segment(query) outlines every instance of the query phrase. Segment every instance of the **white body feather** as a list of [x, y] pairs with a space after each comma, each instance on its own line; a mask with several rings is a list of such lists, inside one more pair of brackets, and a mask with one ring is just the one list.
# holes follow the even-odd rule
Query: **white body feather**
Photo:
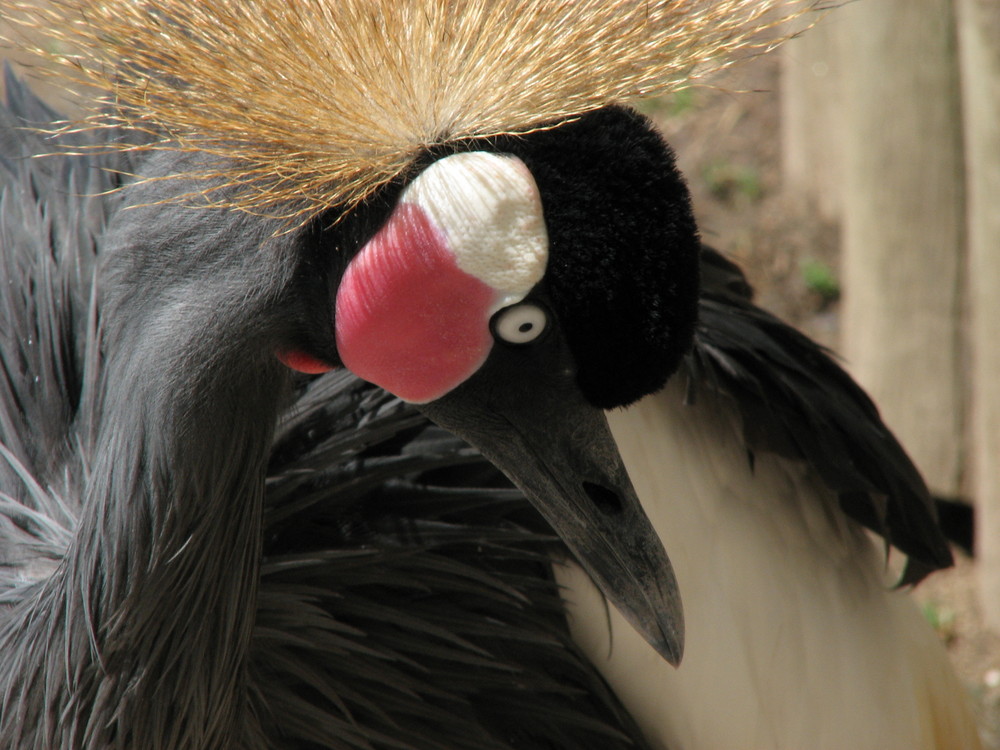
[[683, 377], [678, 377], [662, 392], [625, 411], [609, 414], [609, 421], [638, 494], [675, 567], [684, 603], [687, 637], [685, 656], [677, 671], [656, 655], [614, 610], [609, 611], [584, 572], [574, 564], [557, 567], [557, 578], [566, 588], [574, 634], [639, 722], [655, 747], [676, 750], [931, 750], [980, 748], [962, 687], [953, 674], [942, 645], [905, 592], [889, 590], [883, 582], [884, 556], [864, 531], [840, 512], [834, 495], [802, 464], [759, 453], [752, 468], [743, 443], [738, 415], [721, 397], [702, 391], [694, 405], [684, 405]]

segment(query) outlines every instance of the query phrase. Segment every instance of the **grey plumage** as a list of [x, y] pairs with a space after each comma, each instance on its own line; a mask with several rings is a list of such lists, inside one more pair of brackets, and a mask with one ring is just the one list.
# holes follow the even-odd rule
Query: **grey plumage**
[[[89, 454], [97, 409], [95, 385], [99, 363], [95, 345], [96, 325], [92, 278], [95, 266], [95, 240], [118, 199], [104, 195], [117, 182], [110, 172], [83, 169], [79, 159], [36, 160], [30, 156], [51, 150], [52, 144], [30, 130], [31, 123], [48, 122], [56, 115], [24, 88], [5, 66], [8, 107], [0, 109], [0, 185], [4, 187], [0, 200], [0, 261], [2, 374], [0, 382], [0, 437], [6, 453], [0, 464], [0, 485], [7, 494], [4, 534], [40, 545], [35, 559], [58, 558], [71, 533], [70, 525], [78, 510], [78, 500], [67, 490], [81, 478], [82, 462], [71, 460], [69, 453]], [[31, 561], [4, 558], [8, 571], [17, 570]], [[0, 553], [6, 556], [28, 549], [20, 544], [7, 544]], [[73, 452], [66, 443], [71, 422], [75, 423]], [[19, 579], [9, 571], [2, 580], [6, 589]], [[11, 517], [23, 520], [26, 530], [11, 522]], [[23, 571], [24, 580], [35, 578], [30, 571]]]

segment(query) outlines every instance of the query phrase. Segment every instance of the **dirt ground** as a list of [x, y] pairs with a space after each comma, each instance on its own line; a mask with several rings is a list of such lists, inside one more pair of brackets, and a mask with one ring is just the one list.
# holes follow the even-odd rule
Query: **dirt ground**
[[[678, 162], [687, 177], [704, 239], [729, 255], [743, 267], [757, 291], [758, 302], [836, 351], [839, 334], [838, 297], [839, 234], [836, 226], [823, 222], [801, 197], [783, 190], [781, 173], [780, 62], [776, 54], [743, 63], [712, 82], [713, 88], [695, 88], [646, 107], [646, 112], [655, 119], [678, 154]], [[974, 699], [987, 748], [1000, 749], [1000, 636], [985, 627], [977, 599], [976, 562], [956, 551], [957, 566], [935, 574], [917, 587], [913, 594], [947, 646], [958, 673]]]

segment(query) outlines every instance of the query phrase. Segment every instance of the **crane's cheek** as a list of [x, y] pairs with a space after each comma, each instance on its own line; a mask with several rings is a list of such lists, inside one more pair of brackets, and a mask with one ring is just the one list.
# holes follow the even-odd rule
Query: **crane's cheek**
[[295, 349], [280, 349], [275, 354], [279, 361], [292, 370], [306, 374], [321, 374], [329, 371], [336, 368], [335, 367], [301, 350]]
[[348, 369], [405, 400], [416, 403], [432, 402], [464, 381], [486, 361], [493, 342], [489, 329], [489, 318], [496, 305], [497, 293], [489, 286], [459, 268], [443, 234], [419, 206], [403, 202], [394, 212], [388, 223], [354, 258], [341, 280], [336, 299], [336, 339], [339, 355]]

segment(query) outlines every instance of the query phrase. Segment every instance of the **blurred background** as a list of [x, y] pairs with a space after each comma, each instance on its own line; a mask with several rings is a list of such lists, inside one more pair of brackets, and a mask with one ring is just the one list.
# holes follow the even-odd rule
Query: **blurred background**
[[[938, 496], [976, 509], [975, 555], [957, 552], [957, 568], [934, 575], [915, 592], [978, 704], [982, 722], [1000, 749], [1000, 3], [995, 0], [858, 0], [833, 9], [778, 52], [748, 60], [697, 86], [643, 105], [676, 151], [689, 181], [704, 239], [733, 258], [746, 270], [762, 304], [834, 350], [872, 396]], [[73, 111], [68, 97], [43, 80], [34, 83], [60, 111]], [[30, 69], [18, 67], [17, 74], [33, 78]]]

